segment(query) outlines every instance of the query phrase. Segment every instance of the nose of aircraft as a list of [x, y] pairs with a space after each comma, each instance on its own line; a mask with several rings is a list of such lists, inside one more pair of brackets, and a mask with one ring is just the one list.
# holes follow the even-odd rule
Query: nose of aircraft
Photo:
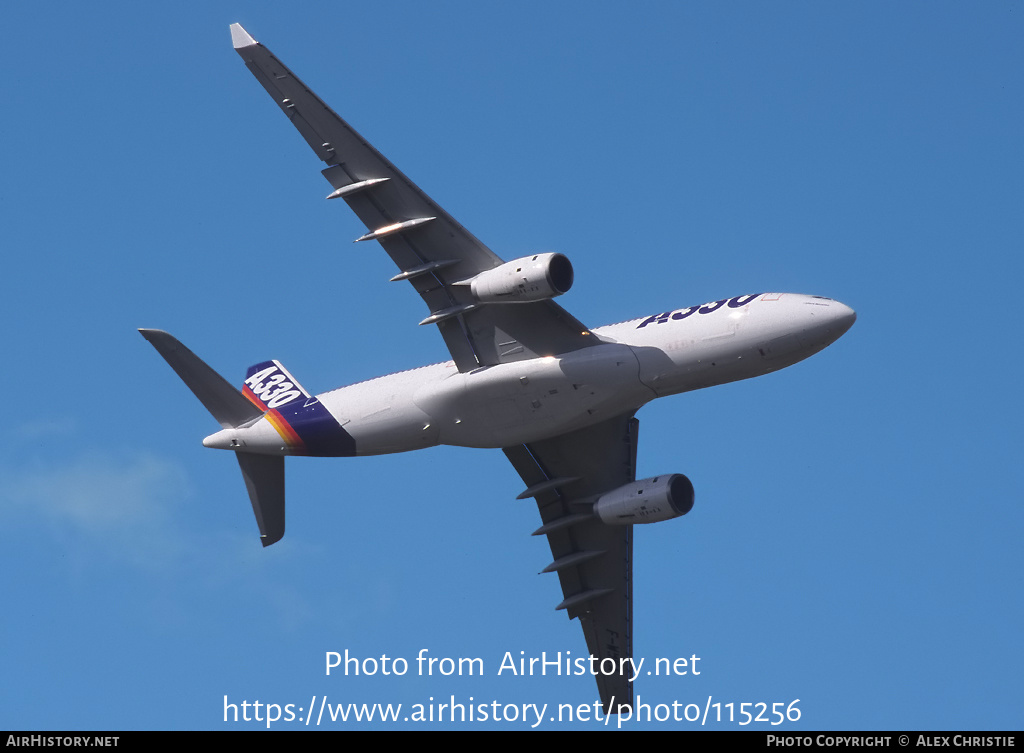
[[856, 312], [850, 307], [835, 300], [832, 305], [833, 310], [831, 313], [834, 318], [837, 331], [836, 338], [837, 338], [849, 330], [855, 322], [857, 317]]
[[856, 312], [851, 308], [840, 302], [829, 299], [814, 298], [812, 306], [808, 306], [803, 309], [809, 312], [812, 317], [810, 324], [800, 336], [804, 342], [818, 349], [823, 348], [834, 342], [851, 328], [856, 319]]

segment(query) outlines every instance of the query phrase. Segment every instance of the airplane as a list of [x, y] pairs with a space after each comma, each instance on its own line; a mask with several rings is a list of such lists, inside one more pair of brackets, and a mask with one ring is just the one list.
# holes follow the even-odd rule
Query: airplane
[[350, 457], [405, 452], [440, 445], [501, 449], [526, 484], [518, 499], [535, 498], [542, 523], [532, 534], [547, 536], [553, 560], [540, 572], [557, 574], [564, 599], [555, 607], [581, 623], [605, 714], [624, 713], [632, 707], [632, 571], [633, 525], [660, 522], [687, 514], [694, 504], [694, 487], [686, 475], [671, 472], [637, 481], [638, 409], [654, 399], [767, 374], [801, 361], [830, 345], [852, 326], [857, 316], [851, 307], [822, 296], [781, 293], [746, 294], [679, 308], [603, 327], [588, 328], [552, 300], [571, 289], [574, 275], [570, 261], [561, 253], [541, 253], [505, 262], [442, 209], [325, 104], [264, 46], [237, 24], [230, 27], [234, 50], [327, 167], [321, 171], [332, 187], [326, 199], [343, 199], [368, 229], [356, 242], [378, 241], [399, 269], [391, 281], [407, 281], [426, 303], [428, 314], [419, 324], [437, 326], [452, 359], [313, 395], [276, 359], [251, 366], [239, 391], [166, 331], [139, 330], [222, 426], [202, 441], [205, 446], [235, 452], [265, 547], [281, 540], [285, 529], [284, 458], [290, 456]]

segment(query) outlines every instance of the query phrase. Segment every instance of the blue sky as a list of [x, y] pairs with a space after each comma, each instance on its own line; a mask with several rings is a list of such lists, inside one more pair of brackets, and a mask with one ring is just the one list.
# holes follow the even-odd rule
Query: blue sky
[[[133, 3], [24, 5], [5, 9], [2, 139], [3, 317], [9, 407], [0, 465], [1, 596], [0, 729], [239, 729], [266, 725], [223, 722], [223, 703], [403, 703], [593, 704], [592, 678], [497, 676], [503, 655], [584, 654], [581, 629], [552, 608], [562, 598], [555, 578], [535, 575], [550, 559], [532, 504], [513, 500], [523, 485], [500, 452], [445, 448], [380, 458], [288, 461], [288, 536], [264, 552], [234, 459], [199, 443], [216, 425], [135, 329], [163, 327], [239, 384], [248, 365], [277, 357], [313, 392], [448, 357], [437, 331], [415, 326], [425, 312], [379, 247], [350, 242], [365, 230], [343, 205], [328, 201], [319, 163], [231, 50], [228, 23], [239, 21], [427, 192], [503, 258], [560, 250], [574, 262], [577, 284], [561, 303], [591, 327], [742, 293], [778, 290], [833, 296], [859, 311], [855, 328], [825, 352], [776, 375], [658, 401], [641, 410], [639, 476], [683, 471], [695, 482], [698, 503], [687, 517], [636, 531], [634, 653], [647, 659], [700, 656], [700, 676], [640, 678], [635, 692], [650, 705], [799, 701], [799, 722], [745, 729], [1020, 729], [1023, 531], [1017, 303], [1024, 221], [1024, 30], [1020, 3], [376, 3], [188, 3], [158, 8]], [[324, 676], [326, 651], [407, 659], [406, 676]], [[416, 677], [414, 658], [424, 648], [429, 656], [481, 658], [483, 677]], [[331, 726], [523, 728], [523, 721]], [[696, 728], [696, 723], [629, 723], [626, 727]]]

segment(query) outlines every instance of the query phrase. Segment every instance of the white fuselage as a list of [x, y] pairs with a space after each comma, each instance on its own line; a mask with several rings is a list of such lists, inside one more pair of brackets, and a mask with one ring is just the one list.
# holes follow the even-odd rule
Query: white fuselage
[[[753, 377], [783, 368], [816, 353], [845, 333], [856, 319], [853, 310], [835, 300], [795, 294], [766, 294], [725, 299], [591, 330], [602, 344], [562, 354], [459, 372], [451, 361], [371, 379], [316, 396], [354, 443], [356, 456], [403, 452], [441, 444], [485, 448], [506, 447], [561, 435], [637, 409], [655, 398]], [[219, 432], [206, 440], [207, 446], [271, 454], [292, 454], [280, 433], [265, 416], [250, 426]]]

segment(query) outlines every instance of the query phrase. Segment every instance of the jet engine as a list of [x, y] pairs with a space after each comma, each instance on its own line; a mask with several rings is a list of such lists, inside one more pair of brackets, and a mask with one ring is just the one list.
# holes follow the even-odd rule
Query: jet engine
[[671, 474], [640, 480], [627, 484], [601, 496], [594, 505], [594, 513], [606, 524], [621, 525], [659, 522], [684, 515], [692, 509], [695, 497], [693, 485], [684, 474]]
[[481, 273], [460, 284], [468, 284], [475, 299], [482, 303], [524, 303], [549, 299], [564, 294], [572, 287], [574, 275], [572, 265], [565, 255], [558, 253], [545, 253], [517, 259]]

